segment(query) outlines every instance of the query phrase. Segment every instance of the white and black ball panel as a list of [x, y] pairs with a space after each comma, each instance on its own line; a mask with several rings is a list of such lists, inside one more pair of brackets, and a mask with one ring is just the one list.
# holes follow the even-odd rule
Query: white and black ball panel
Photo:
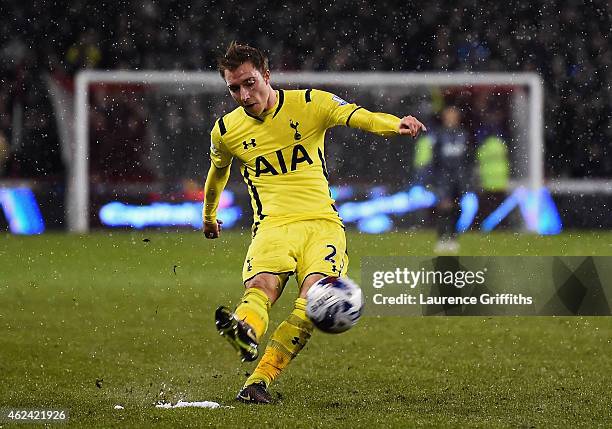
[[322, 331], [329, 333], [340, 333], [346, 331], [356, 324], [362, 314], [363, 304], [363, 297], [362, 292], [358, 285], [346, 277], [342, 278], [334, 277], [329, 276], [322, 279], [313, 285], [309, 290], [307, 294], [307, 299], [306, 314], [317, 328]]

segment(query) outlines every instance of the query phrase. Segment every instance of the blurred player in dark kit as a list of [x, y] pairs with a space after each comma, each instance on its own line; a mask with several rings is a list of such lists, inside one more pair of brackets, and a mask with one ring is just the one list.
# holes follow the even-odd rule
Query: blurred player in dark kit
[[438, 237], [438, 241], [434, 249], [435, 253], [458, 253], [459, 245], [456, 239], [457, 235], [455, 225], [459, 214], [461, 197], [471, 188], [473, 172], [472, 166], [473, 158], [469, 144], [469, 138], [467, 132], [461, 127], [461, 112], [456, 106], [448, 106], [441, 112], [441, 126], [431, 135], [432, 141], [432, 181], [438, 201], [436, 209], [436, 218]]

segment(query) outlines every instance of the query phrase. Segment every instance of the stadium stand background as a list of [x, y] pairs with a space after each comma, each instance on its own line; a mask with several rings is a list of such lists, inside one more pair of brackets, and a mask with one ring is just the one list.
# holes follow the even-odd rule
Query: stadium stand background
[[[55, 2], [4, 0], [0, 44], [0, 177], [26, 177], [61, 182], [65, 172], [56, 125], [44, 76], [49, 73], [69, 85], [73, 75], [82, 68], [101, 69], [214, 70], [216, 56], [230, 40], [248, 41], [270, 53], [272, 70], [400, 71], [537, 71], [546, 83], [546, 173], [548, 178], [612, 177], [612, 110], [612, 54], [608, 36], [612, 24], [611, 9], [607, 1], [511, 1], [504, 7], [490, 7], [465, 0], [459, 0], [450, 7], [441, 1], [433, 1], [421, 8], [417, 3], [352, 1], [320, 2], [270, 2], [258, 1], [220, 5], [210, 1], [128, 0], [110, 4], [79, 1]], [[113, 159], [113, 138], [105, 144], [104, 132], [125, 120], [128, 135], [118, 137], [141, 144], [143, 136], [137, 127], [143, 109], [136, 100], [126, 100], [126, 111], [92, 120], [92, 135], [103, 143], [92, 154], [106, 175], [146, 178], [148, 171], [126, 171], [140, 161], [136, 159]], [[345, 175], [362, 168], [359, 152], [346, 151]], [[194, 134], [207, 132], [198, 122], [205, 106], [191, 108], [187, 120], [193, 123]], [[15, 148], [14, 119], [20, 119], [24, 126]], [[103, 99], [93, 101], [95, 111], [103, 111]]]

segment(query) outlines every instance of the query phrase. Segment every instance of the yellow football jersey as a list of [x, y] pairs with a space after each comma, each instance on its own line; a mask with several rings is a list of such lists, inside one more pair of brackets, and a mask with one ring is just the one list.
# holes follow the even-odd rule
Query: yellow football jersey
[[385, 135], [396, 135], [400, 118], [383, 113], [373, 113], [325, 91], [310, 90], [278, 90], [276, 105], [260, 117], [251, 116], [240, 106], [217, 121], [211, 132], [211, 161], [218, 168], [227, 167], [235, 157], [241, 164], [240, 168], [251, 197], [251, 202], [254, 214], [254, 228], [260, 225], [274, 226], [305, 219], [327, 219], [342, 224], [330, 195], [324, 148], [325, 133], [327, 129], [339, 125], [352, 126]]

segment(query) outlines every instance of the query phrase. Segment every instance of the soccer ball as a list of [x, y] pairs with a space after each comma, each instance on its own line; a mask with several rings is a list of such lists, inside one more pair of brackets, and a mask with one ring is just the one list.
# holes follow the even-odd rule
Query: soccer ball
[[362, 312], [364, 302], [362, 292], [358, 285], [346, 277], [342, 278], [329, 276], [322, 279], [311, 286], [307, 293], [306, 314], [317, 328], [328, 333], [340, 333], [346, 331], [356, 324], [360, 317]]

